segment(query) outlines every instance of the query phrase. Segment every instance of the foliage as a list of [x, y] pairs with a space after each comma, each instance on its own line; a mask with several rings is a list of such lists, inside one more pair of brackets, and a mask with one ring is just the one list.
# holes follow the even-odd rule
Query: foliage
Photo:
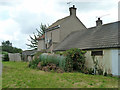
[[[38, 63], [40, 62], [42, 63], [40, 63], [42, 67], [45, 66], [46, 66], [51, 63], [57, 65], [55, 66], [59, 67], [63, 70], [69, 72], [75, 71], [86, 72], [85, 70], [87, 70], [84, 65], [85, 63], [85, 57], [84, 55], [86, 52], [79, 49], [72, 49], [68, 50], [61, 54], [64, 54], [60, 56], [61, 55], [51, 54], [44, 53], [42, 54], [38, 54], [37, 58], [34, 60], [30, 62], [30, 66], [34, 67], [33, 68], [37, 67]], [[39, 55], [39, 60], [38, 58]], [[35, 65], [32, 65], [33, 64]]]
[[33, 68], [37, 68], [37, 66], [40, 61], [39, 57], [42, 53], [43, 52], [39, 52], [39, 51], [35, 53], [34, 58], [33, 60], [29, 62], [29, 67]]
[[0, 48], [2, 47], [2, 56], [3, 54], [2, 60], [5, 61], [9, 61], [8, 53], [22, 53], [22, 49], [16, 48], [17, 47], [12, 47], [12, 43], [8, 40], [7, 41], [3, 41], [2, 44], [2, 46]]
[[12, 46], [12, 44], [8, 39], [7, 41], [3, 41], [2, 44], [2, 51], [4, 51], [10, 53], [22, 53], [22, 49], [17, 48]]
[[34, 59], [39, 59], [39, 56], [43, 53], [41, 51], [37, 51], [34, 56], [36, 58]]
[[39, 59], [35, 58], [35, 59], [29, 62], [29, 67], [33, 68], [33, 69], [37, 68], [37, 66], [40, 61]]
[[65, 59], [67, 59], [63, 56], [57, 55], [47, 54], [49, 55], [45, 54], [41, 54], [39, 60], [40, 58], [40, 62], [42, 62], [42, 66], [46, 66], [48, 64], [52, 63], [64, 70], [65, 68]]
[[65, 55], [65, 51], [61, 52], [62, 51], [58, 51], [54, 53], [60, 55]]
[[[56, 55], [48, 54], [44, 53], [42, 54], [41, 52], [37, 52], [35, 55], [35, 59], [29, 62], [29, 67], [33, 68], [37, 68], [38, 64], [40, 64], [39, 68], [40, 66], [40, 68], [48, 65], [49, 64], [55, 64], [57, 68], [58, 67], [61, 68], [63, 71], [65, 68], [65, 57], [64, 56]], [[39, 57], [39, 58], [38, 59], [38, 57]]]
[[99, 68], [100, 69], [97, 69], [99, 75], [103, 75], [103, 70]]
[[2, 54], [5, 55], [3, 54], [8, 54], [8, 52], [2, 51], [1, 55]]
[[7, 41], [3, 41], [2, 44], [2, 46], [12, 46], [12, 44], [8, 39]]
[[37, 29], [36, 28], [37, 33], [35, 34], [33, 31], [33, 36], [29, 35], [30, 39], [27, 40], [31, 43], [29, 44], [25, 44], [31, 48], [36, 49], [37, 49], [38, 42], [38, 38], [45, 34], [45, 30], [46, 30], [48, 26], [44, 25], [41, 23], [39, 30]]
[[32, 69], [27, 67], [27, 62], [2, 62], [3, 66], [2, 71], [2, 88], [102, 88], [118, 88], [118, 79], [120, 78], [112, 77], [107, 77], [100, 75], [90, 75], [77, 72], [71, 73], [63, 73], [49, 72], [45, 72], [40, 70]]
[[[93, 61], [94, 65], [95, 74], [94, 72], [95, 75], [97, 70], [98, 72], [99, 75], [103, 75], [103, 70], [100, 66], [98, 62], [98, 61], [97, 57], [95, 60], [95, 56], [92, 56]], [[102, 65], [102, 67], [103, 67], [103, 66]], [[105, 75], [106, 75], [106, 74], [105, 73]]]
[[88, 68], [88, 73], [92, 75], [94, 74], [94, 71], [91, 67], [89, 70]]
[[82, 72], [82, 71], [84, 67], [85, 62], [85, 58], [84, 53], [85, 55], [86, 51], [83, 51], [79, 49], [75, 48], [73, 49], [68, 50], [65, 52], [66, 58], [66, 71], [70, 72], [74, 70], [74, 71], [78, 71]]
[[3, 57], [2, 58], [3, 61], [9, 61], [8, 52], [2, 52]]

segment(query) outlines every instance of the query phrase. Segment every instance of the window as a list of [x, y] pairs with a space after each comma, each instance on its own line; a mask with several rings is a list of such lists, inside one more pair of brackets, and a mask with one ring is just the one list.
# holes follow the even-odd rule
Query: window
[[91, 56], [102, 56], [103, 55], [103, 51], [91, 51]]

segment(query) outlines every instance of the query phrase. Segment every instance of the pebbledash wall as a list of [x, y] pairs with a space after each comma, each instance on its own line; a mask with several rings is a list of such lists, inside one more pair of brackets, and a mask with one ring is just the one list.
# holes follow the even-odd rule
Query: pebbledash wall
[[37, 50], [39, 51], [43, 49], [45, 49], [45, 43], [43, 39], [41, 40], [39, 40], [38, 43], [38, 49]]
[[116, 48], [112, 49], [103, 49], [99, 50], [101, 49], [97, 50], [98, 49], [94, 50], [88, 50], [86, 54], [85, 53], [86, 58], [86, 62], [85, 65], [89, 68], [94, 68], [93, 57], [92, 59], [91, 52], [94, 51], [103, 51], [103, 55], [99, 56], [95, 56], [95, 60], [98, 60], [98, 63], [101, 69], [103, 69], [104, 74], [106, 71], [108, 74], [112, 74], [112, 75], [116, 76], [120, 75], [120, 68], [119, 70], [120, 66], [120, 49], [114, 49]]

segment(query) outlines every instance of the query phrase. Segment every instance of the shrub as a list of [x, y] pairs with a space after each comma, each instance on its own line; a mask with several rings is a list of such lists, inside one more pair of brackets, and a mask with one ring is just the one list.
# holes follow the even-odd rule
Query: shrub
[[83, 72], [82, 70], [84, 69], [85, 60], [85, 56], [83, 55], [87, 52], [85, 51], [83, 51], [79, 49], [74, 48], [76, 49], [71, 49], [66, 51], [65, 53], [66, 59], [66, 66], [65, 70], [69, 72], [74, 71], [72, 70]]
[[39, 55], [43, 54], [41, 52], [37, 52], [34, 56], [35, 56], [34, 60], [30, 61], [29, 63], [29, 67], [33, 68], [37, 68], [38, 63], [40, 62], [39, 57]]
[[84, 66], [85, 62], [85, 57], [84, 55], [86, 52], [79, 49], [72, 49], [68, 50], [63, 53], [62, 52], [62, 56], [60, 55], [45, 53], [41, 54], [41, 52], [37, 52], [35, 56], [35, 60], [34, 60], [29, 63], [29, 67], [41, 69], [46, 71], [47, 69], [48, 71], [51, 70], [51, 66], [52, 68], [51, 64], [55, 64], [52, 66], [56, 65], [56, 67], [60, 67], [59, 68], [58, 72], [66, 71], [68, 72], [72, 72], [74, 69], [74, 71], [78, 71], [88, 73], [88, 71], [86, 67]]
[[29, 67], [34, 68], [32, 69], [37, 68], [38, 63], [40, 62], [38, 58], [37, 60], [35, 57], [35, 59], [29, 62]]
[[99, 75], [103, 75], [103, 70], [101, 69], [99, 69], [97, 70]]
[[39, 51], [37, 52], [36, 52], [34, 56], [36, 58], [34, 59], [39, 59], [39, 56], [43, 53]]
[[2, 52], [3, 57], [2, 58], [3, 61], [9, 61], [9, 59], [8, 52]]
[[90, 68], [91, 69], [88, 69], [89, 74], [94, 74], [94, 69]]
[[65, 55], [65, 50], [64, 52], [58, 51], [54, 53], [57, 54], [61, 56], [61, 55]]
[[107, 76], [107, 72], [106, 73], [105, 71], [104, 76]]

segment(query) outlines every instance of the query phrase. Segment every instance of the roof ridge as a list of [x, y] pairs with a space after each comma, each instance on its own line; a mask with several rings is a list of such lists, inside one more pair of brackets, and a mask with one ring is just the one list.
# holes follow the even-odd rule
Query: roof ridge
[[[67, 16], [63, 18], [57, 20], [48, 27], [48, 29], [53, 27], [57, 25], [53, 25], [69, 17], [71, 16]], [[60, 24], [61, 24], [61, 23], [60, 22]]]
[[[101, 26], [106, 26], [107, 25], [116, 23], [120, 22], [120, 21], [114, 21], [116, 22], [112, 22], [104, 24]], [[96, 26], [91, 27], [87, 28], [88, 29], [96, 28]]]

